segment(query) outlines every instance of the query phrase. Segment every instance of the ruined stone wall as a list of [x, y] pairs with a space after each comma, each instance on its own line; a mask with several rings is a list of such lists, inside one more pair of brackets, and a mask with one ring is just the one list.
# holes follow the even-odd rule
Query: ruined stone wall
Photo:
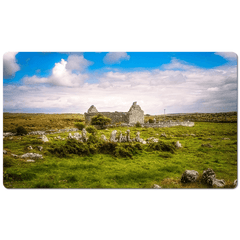
[[90, 124], [91, 122], [92, 117], [97, 116], [95, 115], [101, 114], [111, 119], [111, 124], [120, 123], [120, 122], [123, 123], [128, 123], [129, 121], [129, 117], [128, 113], [124, 112], [100, 112], [96, 113], [85, 113], [85, 120], [86, 124]]
[[120, 123], [120, 122], [123, 123], [128, 123], [129, 120], [128, 113], [124, 112], [101, 112], [99, 113], [111, 119], [111, 121], [112, 119], [111, 124]]
[[133, 124], [138, 122], [142, 124], [144, 123], [144, 113], [143, 111], [133, 110], [127, 114], [129, 114], [129, 121], [128, 123], [132, 124], [133, 122]]
[[96, 116], [97, 114], [101, 114], [111, 119], [111, 124], [120, 123], [134, 124], [138, 122], [140, 122], [142, 125], [144, 122], [144, 112], [138, 104], [137, 106], [137, 102], [134, 102], [129, 111], [127, 112], [98, 112], [98, 111], [94, 105], [93, 105], [89, 108], [87, 113], [85, 113], [85, 120], [86, 124], [90, 124], [91, 122], [92, 117]]

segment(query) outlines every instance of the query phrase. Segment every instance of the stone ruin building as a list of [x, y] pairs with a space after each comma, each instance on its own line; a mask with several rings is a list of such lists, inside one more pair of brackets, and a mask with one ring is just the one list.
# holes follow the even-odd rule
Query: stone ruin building
[[91, 121], [91, 118], [99, 114], [101, 114], [111, 119], [111, 124], [120, 123], [134, 124], [138, 122], [142, 124], [144, 124], [144, 112], [138, 104], [137, 106], [137, 102], [133, 102], [133, 104], [129, 110], [128, 112], [116, 112], [118, 111], [112, 112], [98, 112], [98, 111], [94, 105], [93, 105], [89, 108], [87, 113], [84, 113], [85, 117], [85, 121], [88, 125]]

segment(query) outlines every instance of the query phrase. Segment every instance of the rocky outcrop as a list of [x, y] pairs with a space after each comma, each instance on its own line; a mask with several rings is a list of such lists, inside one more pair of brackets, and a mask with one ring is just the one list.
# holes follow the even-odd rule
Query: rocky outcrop
[[197, 178], [199, 177], [199, 173], [197, 171], [193, 170], [187, 170], [182, 174], [181, 181], [183, 183], [189, 183], [196, 182]]
[[32, 158], [37, 159], [41, 159], [44, 157], [40, 154], [34, 153], [26, 153], [22, 155], [21, 154], [20, 158]]
[[7, 151], [5, 150], [3, 150], [3, 154], [7, 154]]
[[31, 132], [30, 132], [26, 135], [44, 135], [47, 133], [44, 131], [33, 131]]
[[8, 132], [4, 132], [3, 135], [3, 137], [15, 136], [16, 134], [17, 133]]

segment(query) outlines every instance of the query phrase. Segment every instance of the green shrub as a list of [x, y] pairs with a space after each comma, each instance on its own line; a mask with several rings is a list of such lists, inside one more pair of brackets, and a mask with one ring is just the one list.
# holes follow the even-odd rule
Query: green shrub
[[170, 143], [168, 144], [162, 141], [160, 141], [156, 143], [150, 143], [148, 147], [149, 150], [160, 151], [168, 152], [173, 153], [174, 153], [176, 148], [174, 143]]
[[85, 128], [85, 124], [80, 122], [81, 123], [77, 122], [79, 123], [75, 123], [75, 127], [79, 129], [79, 130], [83, 130], [81, 129]]
[[135, 127], [139, 128], [140, 126], [141, 128], [141, 123], [139, 122], [138, 121], [135, 125]]
[[88, 126], [86, 129], [87, 132], [90, 133], [94, 134], [94, 136], [97, 132], [97, 129], [93, 126]]
[[91, 120], [91, 125], [101, 125], [99, 126], [107, 125], [111, 123], [111, 119], [107, 117], [103, 116], [105, 115], [99, 114], [98, 115], [93, 117]]
[[25, 135], [29, 132], [22, 126], [20, 126], [16, 128], [17, 135]]
[[149, 119], [149, 123], [154, 123], [154, 120], [153, 119]]

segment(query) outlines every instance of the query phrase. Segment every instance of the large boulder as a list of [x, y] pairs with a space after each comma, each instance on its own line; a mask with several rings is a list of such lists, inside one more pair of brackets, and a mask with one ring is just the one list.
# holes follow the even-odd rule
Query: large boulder
[[182, 174], [181, 181], [182, 183], [195, 182], [196, 182], [197, 178], [199, 177], [199, 173], [197, 171], [193, 170], [187, 170]]
[[221, 180], [215, 178], [214, 180], [213, 178], [212, 186], [220, 187], [224, 187], [225, 185], [225, 181], [223, 179], [219, 179]]
[[202, 182], [212, 186], [213, 182], [213, 181], [216, 177], [215, 172], [211, 169], [209, 168], [203, 171], [202, 179]]
[[225, 186], [225, 181], [222, 179], [216, 179], [216, 175], [215, 172], [211, 169], [209, 168], [203, 171], [202, 179], [202, 182], [210, 186], [223, 187]]

